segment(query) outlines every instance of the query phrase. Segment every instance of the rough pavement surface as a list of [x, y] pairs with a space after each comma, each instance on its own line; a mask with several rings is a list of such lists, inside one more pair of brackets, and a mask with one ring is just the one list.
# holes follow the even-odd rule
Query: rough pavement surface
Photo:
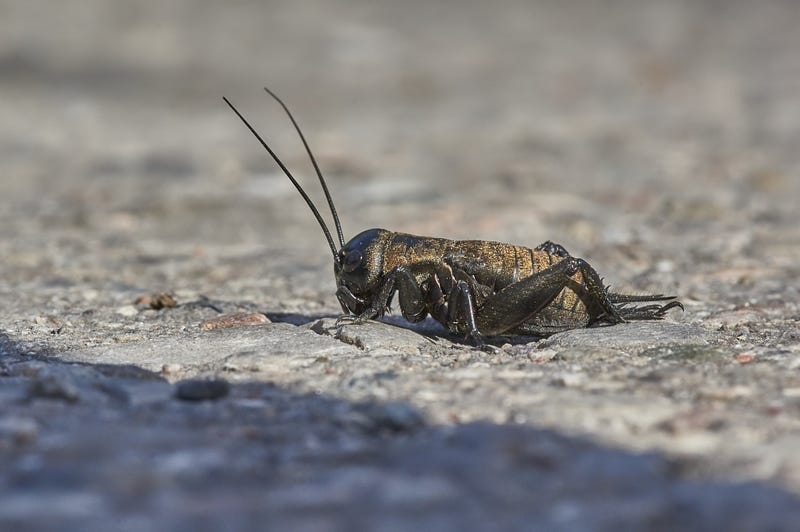
[[[493, 9], [485, 2], [181, 2], [0, 3], [0, 258], [0, 528], [19, 530], [243, 530], [257, 528], [320, 530], [792, 530], [800, 520], [800, 215], [800, 68], [800, 9], [791, 1], [510, 2]], [[551, 239], [592, 264], [617, 291], [678, 294], [687, 308], [664, 321], [570, 331], [547, 338], [495, 338], [496, 352], [478, 351], [430, 321], [412, 327], [394, 314], [380, 323], [338, 326], [330, 257], [320, 230], [296, 193], [220, 99], [226, 94], [250, 117], [320, 202], [318, 185], [288, 120], [260, 88], [267, 83], [295, 110], [328, 178], [348, 236], [374, 226], [432, 236], [491, 239], [532, 246]]]

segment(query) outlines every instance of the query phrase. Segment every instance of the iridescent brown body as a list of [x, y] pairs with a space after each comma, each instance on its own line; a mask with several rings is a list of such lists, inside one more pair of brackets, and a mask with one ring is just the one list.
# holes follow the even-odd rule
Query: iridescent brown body
[[[398, 294], [400, 311], [408, 321], [417, 322], [429, 315], [454, 332], [466, 334], [481, 343], [481, 337], [501, 334], [548, 335], [559, 331], [601, 323], [613, 324], [632, 319], [661, 319], [668, 309], [681, 305], [672, 296], [654, 295], [632, 296], [609, 293], [598, 275], [588, 263], [572, 256], [561, 246], [549, 242], [530, 248], [492, 241], [470, 240], [460, 241], [370, 229], [356, 236], [340, 249], [334, 267], [338, 287], [337, 293], [344, 311], [351, 314], [350, 319], [360, 322], [383, 315], [394, 295]], [[629, 306], [634, 303], [668, 301], [665, 305]]]
[[[459, 258], [476, 283], [495, 293], [521, 280], [546, 269], [565, 259], [561, 256], [542, 250], [493, 241], [473, 240], [453, 240], [430, 237], [423, 237], [402, 233], [392, 233], [384, 253], [383, 274], [387, 274], [395, 267], [402, 264], [410, 266], [420, 284], [431, 282], [430, 271], [425, 265], [448, 257]], [[583, 273], [579, 270], [569, 277], [569, 281], [556, 297], [537, 313], [507, 334], [543, 335], [571, 328], [579, 328], [588, 325], [591, 318], [584, 298]], [[480, 315], [481, 304], [478, 300], [476, 309]]]

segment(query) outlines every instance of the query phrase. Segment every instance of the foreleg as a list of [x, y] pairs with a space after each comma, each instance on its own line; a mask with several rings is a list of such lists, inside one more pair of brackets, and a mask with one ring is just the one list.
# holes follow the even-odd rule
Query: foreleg
[[339, 321], [350, 321], [354, 323], [362, 323], [383, 315], [388, 308], [389, 303], [396, 290], [399, 295], [399, 304], [403, 317], [410, 322], [417, 322], [422, 320], [427, 314], [424, 294], [415, 277], [407, 266], [401, 265], [392, 269], [385, 277], [383, 283], [373, 298], [369, 301], [359, 299], [351, 294], [344, 288], [340, 288], [338, 292], [347, 292], [339, 299], [348, 298], [347, 294], [361, 304], [366, 306], [365, 310], [356, 315], [346, 315], [341, 317]]

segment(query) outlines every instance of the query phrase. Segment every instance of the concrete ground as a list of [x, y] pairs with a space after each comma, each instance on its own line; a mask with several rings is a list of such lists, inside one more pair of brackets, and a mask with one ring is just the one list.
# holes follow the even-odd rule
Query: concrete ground
[[[494, 8], [485, 2], [139, 2], [0, 2], [0, 440], [0, 527], [18, 530], [244, 530], [262, 528], [316, 530], [793, 530], [800, 517], [800, 229], [800, 67], [800, 9], [793, 1], [510, 2]], [[318, 203], [323, 199], [301, 145], [281, 109], [260, 90], [266, 84], [279, 93], [296, 113], [329, 181], [348, 238], [369, 226], [440, 237], [496, 240], [531, 246], [551, 239], [588, 261], [620, 292], [677, 294], [686, 307], [665, 320], [570, 331], [547, 338], [495, 338], [492, 353], [479, 351], [430, 321], [411, 326], [396, 313], [380, 323], [339, 326], [331, 259], [321, 231], [294, 189], [220, 99], [225, 95], [237, 104], [297, 173]]]

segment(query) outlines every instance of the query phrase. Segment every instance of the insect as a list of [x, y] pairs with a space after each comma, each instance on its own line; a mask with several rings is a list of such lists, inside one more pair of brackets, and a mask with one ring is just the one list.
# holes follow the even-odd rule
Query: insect
[[556, 332], [599, 324], [616, 324], [631, 320], [661, 320], [670, 309], [683, 307], [675, 296], [618, 294], [610, 291], [593, 268], [584, 260], [570, 255], [562, 246], [548, 241], [534, 248], [481, 240], [456, 240], [419, 236], [376, 228], [365, 230], [345, 243], [339, 218], [326, 183], [315, 158], [297, 122], [283, 101], [266, 86], [265, 91], [279, 103], [290, 119], [308, 154], [327, 200], [334, 221], [339, 243], [338, 249], [320, 212], [289, 170], [262, 137], [227, 98], [222, 98], [265, 149], [302, 196], [320, 225], [332, 252], [337, 297], [345, 314], [339, 320], [360, 323], [383, 316], [388, 310], [393, 297], [397, 295], [402, 316], [409, 322], [419, 322], [429, 315], [451, 331], [472, 339], [477, 346], [484, 346], [484, 337], [502, 335], [546, 336]]

